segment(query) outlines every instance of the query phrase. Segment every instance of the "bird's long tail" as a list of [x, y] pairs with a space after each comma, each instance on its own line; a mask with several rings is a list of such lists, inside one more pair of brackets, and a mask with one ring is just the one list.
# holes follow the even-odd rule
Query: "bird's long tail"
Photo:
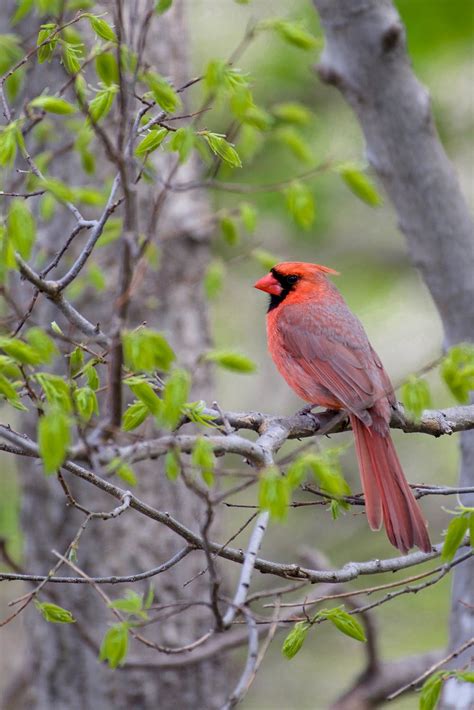
[[431, 551], [431, 543], [427, 531], [426, 522], [419, 506], [406, 480], [389, 432], [385, 434], [365, 425], [355, 416], [350, 417], [354, 434], [356, 450], [364, 493], [367, 518], [370, 526], [374, 530], [379, 530], [383, 523], [390, 541], [396, 548], [405, 553], [415, 545], [425, 552]]

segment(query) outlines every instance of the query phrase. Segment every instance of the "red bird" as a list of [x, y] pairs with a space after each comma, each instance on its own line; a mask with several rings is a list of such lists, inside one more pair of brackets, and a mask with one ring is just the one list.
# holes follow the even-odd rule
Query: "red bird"
[[256, 282], [255, 287], [271, 295], [267, 316], [267, 334], [269, 351], [279, 371], [298, 396], [315, 406], [347, 411], [353, 429], [367, 516], [371, 529], [379, 530], [384, 522], [389, 541], [404, 554], [415, 545], [427, 552], [432, 549], [423, 515], [406, 480], [390, 435], [389, 423], [396, 401], [392, 385], [360, 322], [350, 310], [339, 292], [326, 275], [339, 273], [321, 265], [298, 262], [287, 262], [276, 265], [267, 276]]

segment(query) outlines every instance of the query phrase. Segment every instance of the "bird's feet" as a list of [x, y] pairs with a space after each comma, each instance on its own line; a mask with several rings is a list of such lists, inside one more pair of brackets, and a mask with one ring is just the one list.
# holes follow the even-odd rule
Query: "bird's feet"
[[319, 405], [314, 404], [310, 404], [297, 411], [296, 416], [304, 416], [310, 414], [311, 414], [313, 409]]

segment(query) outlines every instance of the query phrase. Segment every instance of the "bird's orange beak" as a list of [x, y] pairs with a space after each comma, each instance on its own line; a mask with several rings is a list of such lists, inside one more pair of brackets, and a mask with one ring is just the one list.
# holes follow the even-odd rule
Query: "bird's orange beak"
[[272, 295], [278, 296], [282, 293], [283, 289], [281, 285], [273, 275], [270, 273], [264, 277], [257, 281], [254, 285], [255, 288], [263, 291]]

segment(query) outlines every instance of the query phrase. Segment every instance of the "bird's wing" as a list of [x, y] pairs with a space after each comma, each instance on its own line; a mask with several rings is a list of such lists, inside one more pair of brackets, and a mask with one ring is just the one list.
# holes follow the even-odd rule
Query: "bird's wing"
[[374, 361], [371, 347], [361, 323], [349, 310], [343, 302], [326, 305], [306, 303], [289, 305], [280, 312], [278, 327], [282, 345], [288, 356], [296, 361], [300, 368], [316, 383], [327, 389], [342, 406], [358, 415], [371, 406], [381, 394], [381, 379]]

